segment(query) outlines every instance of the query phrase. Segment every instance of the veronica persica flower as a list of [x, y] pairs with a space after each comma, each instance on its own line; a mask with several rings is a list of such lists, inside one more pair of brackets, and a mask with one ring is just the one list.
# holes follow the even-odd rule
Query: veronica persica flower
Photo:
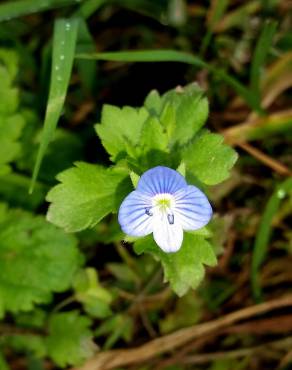
[[130, 236], [141, 237], [153, 233], [154, 240], [161, 249], [166, 252], [175, 252], [180, 249], [183, 241], [183, 230], [189, 231], [200, 229], [208, 223], [212, 215], [212, 208], [207, 198], [202, 191], [192, 185], [188, 185], [184, 177], [176, 171], [170, 168], [159, 166], [147, 171], [142, 175], [138, 183], [136, 190], [132, 192], [125, 198], [120, 207], [118, 217], [119, 222], [123, 231]]

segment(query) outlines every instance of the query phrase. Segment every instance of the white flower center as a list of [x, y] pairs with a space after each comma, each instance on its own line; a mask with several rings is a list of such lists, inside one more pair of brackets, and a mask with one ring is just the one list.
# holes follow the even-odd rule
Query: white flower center
[[157, 215], [161, 217], [159, 218], [164, 218], [166, 215], [169, 224], [174, 224], [174, 214], [173, 210], [175, 206], [175, 201], [174, 197], [170, 194], [166, 193], [161, 193], [163, 194], [158, 194], [153, 197], [152, 200], [152, 206], [145, 209], [145, 213], [149, 216]]

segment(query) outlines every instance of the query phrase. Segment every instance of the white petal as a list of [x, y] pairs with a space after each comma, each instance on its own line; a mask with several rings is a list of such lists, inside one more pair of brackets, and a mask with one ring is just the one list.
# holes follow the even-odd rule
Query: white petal
[[166, 213], [156, 215], [153, 221], [153, 236], [155, 241], [160, 248], [165, 252], [175, 252], [179, 250], [182, 244], [183, 238], [183, 231], [182, 227], [179, 222], [178, 223], [174, 216], [174, 223], [170, 224]]
[[151, 206], [151, 198], [146, 196], [142, 193], [137, 191], [133, 191], [125, 198], [120, 207], [118, 217], [119, 222], [123, 231], [127, 234], [131, 236], [144, 236], [150, 234], [152, 231], [153, 216], [148, 216], [145, 212], [146, 208]]
[[176, 219], [177, 217], [184, 230], [196, 230], [201, 228], [207, 224], [212, 216], [212, 209], [210, 204], [207, 198], [201, 190], [194, 186], [188, 185], [187, 187], [182, 189], [178, 191], [174, 194], [175, 202], [175, 208], [174, 212]]

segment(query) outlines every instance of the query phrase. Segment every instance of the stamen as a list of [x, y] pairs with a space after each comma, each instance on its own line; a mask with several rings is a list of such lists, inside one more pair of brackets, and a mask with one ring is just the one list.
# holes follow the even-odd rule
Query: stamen
[[168, 214], [167, 217], [169, 224], [174, 224], [174, 215], [172, 214]]
[[153, 216], [153, 212], [151, 210], [152, 207], [146, 207], [145, 210], [145, 214], [149, 216]]

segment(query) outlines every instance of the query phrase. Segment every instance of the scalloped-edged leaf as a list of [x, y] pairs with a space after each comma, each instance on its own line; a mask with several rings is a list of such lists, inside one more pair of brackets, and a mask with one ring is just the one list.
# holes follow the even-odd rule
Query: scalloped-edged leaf
[[48, 329], [49, 333], [48, 337], [46, 339], [46, 343], [49, 356], [53, 359], [56, 364], [62, 367], [69, 365], [80, 365], [94, 354], [95, 346], [92, 340], [92, 333], [90, 329], [91, 321], [88, 317], [80, 315], [77, 311], [70, 311], [72, 312], [58, 313], [53, 315], [50, 320]]
[[40, 216], [36, 217], [27, 212], [19, 210], [8, 210], [1, 207], [0, 230], [0, 317], [6, 310], [14, 312], [31, 310], [35, 304], [44, 303], [49, 301], [53, 292], [61, 292], [65, 290], [70, 286], [73, 277], [82, 262], [82, 258], [76, 246], [77, 242], [75, 238], [66, 234], [52, 225], [48, 224], [44, 218]]
[[178, 87], [169, 91], [162, 96], [155, 90], [152, 90], [147, 96], [144, 103], [149, 112], [153, 115], [159, 118], [160, 121], [167, 133], [170, 143], [176, 143], [183, 145], [192, 139], [205, 123], [209, 112], [207, 99], [204, 97], [203, 92], [198, 85], [193, 83], [183, 87], [178, 86]]
[[163, 127], [159, 121], [156, 117], [152, 116], [147, 119], [144, 124], [141, 131], [141, 139], [139, 145], [141, 147], [141, 151], [145, 153], [150, 150], [154, 150], [167, 151], [168, 143], [168, 139], [166, 134], [163, 129]]
[[49, 191], [46, 199], [51, 203], [47, 215], [47, 219], [51, 222], [63, 228], [69, 232], [76, 232], [94, 226], [104, 217], [108, 214], [115, 211], [120, 204], [124, 196], [132, 190], [130, 178], [124, 169], [112, 168], [107, 169], [101, 166], [94, 165], [83, 162], [77, 162], [75, 166], [60, 173], [56, 178], [61, 182]]
[[10, 171], [9, 163], [16, 159], [20, 151], [21, 147], [20, 143], [18, 141], [25, 123], [25, 121], [20, 114], [15, 114], [8, 116], [2, 116], [0, 112], [0, 175], [5, 174]]
[[234, 150], [223, 142], [224, 138], [218, 134], [211, 133], [206, 130], [204, 130], [201, 134], [197, 136], [183, 152], [183, 158], [186, 164], [187, 169], [202, 182], [208, 185], [214, 185], [223, 181], [229, 177], [229, 172], [236, 161], [238, 156]]
[[115, 160], [120, 153], [127, 152], [127, 142], [133, 145], [139, 144], [139, 141], [142, 127], [148, 116], [148, 111], [143, 107], [138, 109], [127, 106], [120, 108], [110, 105], [104, 105], [102, 110], [101, 123], [96, 125], [95, 126], [96, 131], [101, 140], [104, 147], [111, 156], [112, 160]]
[[180, 296], [184, 295], [190, 288], [195, 289], [200, 283], [204, 276], [204, 265], [212, 266], [216, 265], [217, 260], [212, 247], [202, 236], [186, 233], [185, 232], [182, 246], [178, 252], [174, 253], [164, 253], [155, 243], [152, 237], [142, 238], [136, 241], [134, 248], [137, 253], [148, 252], [161, 261], [164, 271], [164, 280], [169, 282], [173, 290]]
[[[163, 96], [163, 100], [165, 103], [165, 107], [169, 106], [174, 108], [173, 113], [175, 115], [174, 122], [171, 134], [171, 141], [183, 145], [192, 139], [194, 136], [205, 123], [209, 112], [207, 99], [203, 95], [202, 91], [197, 84], [191, 84], [184, 87], [179, 87], [170, 91]], [[166, 114], [168, 119], [165, 123], [168, 127], [170, 116]]]

